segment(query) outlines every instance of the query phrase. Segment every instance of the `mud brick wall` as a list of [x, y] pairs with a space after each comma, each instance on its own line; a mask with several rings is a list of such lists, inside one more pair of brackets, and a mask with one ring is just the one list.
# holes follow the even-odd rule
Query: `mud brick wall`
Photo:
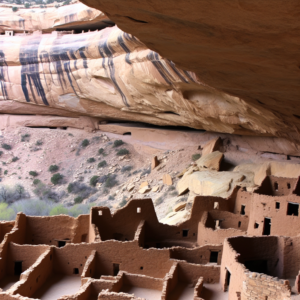
[[262, 274], [256, 273], [246, 273], [246, 279], [243, 283], [242, 300], [252, 300], [259, 299], [266, 300], [264, 299], [271, 300], [281, 300], [290, 299], [291, 293], [291, 289], [288, 281], [284, 280], [279, 280], [276, 278]]
[[13, 228], [15, 224], [15, 221], [10, 221], [8, 222], [0, 222], [0, 244], [3, 241], [5, 234], [9, 233]]

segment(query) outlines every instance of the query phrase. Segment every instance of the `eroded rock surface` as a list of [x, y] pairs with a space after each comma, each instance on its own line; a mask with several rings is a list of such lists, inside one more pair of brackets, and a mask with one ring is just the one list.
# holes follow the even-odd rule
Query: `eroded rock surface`
[[[183, 69], [194, 71], [200, 80], [217, 89], [211, 93], [200, 95], [195, 89], [190, 89], [184, 93], [185, 98], [192, 102], [198, 102], [201, 110], [205, 110], [206, 118], [214, 121], [213, 130], [225, 132], [234, 131], [244, 133], [250, 131], [256, 134], [267, 134], [284, 137], [299, 141], [300, 113], [299, 101], [300, 85], [299, 56], [298, 58], [300, 20], [298, 16], [299, 7], [296, 1], [287, 2], [282, 0], [276, 0], [272, 3], [261, 1], [253, 3], [253, 1], [213, 1], [195, 0], [187, 2], [170, 0], [164, 1], [155, 0], [150, 2], [129, 0], [125, 1], [117, 0], [83, 0], [87, 5], [101, 10], [123, 30], [136, 36], [150, 48], [171, 60]], [[236, 96], [228, 101], [220, 101], [219, 91]]]

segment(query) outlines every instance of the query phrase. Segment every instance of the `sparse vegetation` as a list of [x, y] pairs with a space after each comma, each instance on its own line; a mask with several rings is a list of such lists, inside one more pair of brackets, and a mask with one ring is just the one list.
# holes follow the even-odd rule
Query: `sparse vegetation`
[[99, 176], [95, 176], [97, 175], [93, 176], [90, 180], [90, 185], [95, 187], [98, 182], [99, 178]]
[[82, 203], [82, 202], [84, 199], [80, 196], [79, 196], [75, 198], [74, 201], [76, 204]]
[[7, 150], [11, 150], [12, 149], [11, 145], [4, 143], [1, 145], [3, 149]]
[[128, 166], [130, 165], [126, 166], [123, 166], [121, 170], [122, 173], [128, 172], [132, 170], [132, 166]]
[[29, 175], [33, 176], [34, 177], [38, 176], [38, 173], [35, 171], [29, 171]]
[[23, 186], [19, 184], [17, 184], [13, 187], [1, 186], [0, 189], [0, 201], [10, 204], [20, 199], [29, 197], [29, 195], [25, 190]]
[[115, 140], [113, 144], [113, 147], [118, 147], [124, 144], [125, 143], [121, 140]]
[[36, 146], [40, 146], [43, 145], [43, 141], [41, 140], [37, 140], [35, 144]]
[[57, 185], [61, 183], [64, 177], [62, 174], [58, 173], [54, 174], [51, 178], [51, 182], [55, 185]]
[[98, 168], [102, 168], [106, 166], [107, 166], [107, 164], [105, 160], [104, 160], [100, 162], [99, 161]]
[[84, 139], [81, 143], [81, 145], [83, 148], [87, 147], [90, 143], [88, 139]]
[[57, 172], [59, 169], [60, 168], [56, 165], [51, 165], [48, 170], [52, 173]]
[[98, 151], [99, 156], [100, 155], [104, 155], [104, 149], [102, 148], [101, 147]]
[[143, 176], [147, 175], [151, 173], [151, 166], [147, 167], [149, 168], [143, 169], [143, 170], [141, 174], [141, 176]]
[[27, 133], [21, 136], [21, 142], [29, 142], [30, 138], [30, 134], [27, 134]]
[[118, 181], [116, 179], [117, 175], [115, 174], [109, 174], [108, 173], [107, 178], [105, 182], [105, 188], [111, 188], [117, 185], [118, 185]]
[[200, 154], [193, 154], [192, 157], [192, 161], [194, 161], [198, 160], [201, 156]]
[[8, 170], [5, 170], [4, 173], [4, 175], [7, 175], [8, 174]]
[[92, 163], [96, 161], [95, 158], [92, 157], [88, 159], [87, 160], [88, 163]]
[[17, 157], [13, 157], [12, 160], [12, 162], [15, 162], [20, 159]]
[[14, 12], [18, 11], [18, 7], [12, 7], [12, 11]]
[[0, 151], [0, 158], [3, 154], [3, 151]]
[[109, 195], [108, 200], [116, 200], [114, 199], [116, 198], [111, 195]]
[[119, 208], [120, 208], [124, 207], [127, 203], [125, 196], [123, 196], [123, 198], [121, 202], [119, 204]]
[[91, 195], [95, 193], [97, 191], [96, 189], [89, 186], [83, 183], [76, 181], [74, 182], [69, 184], [67, 189], [69, 193], [76, 194], [82, 198], [82, 199], [86, 199], [87, 198]]
[[30, 8], [30, 3], [26, 2], [28, 3], [25, 3], [24, 7], [27, 9]]
[[121, 156], [126, 155], [130, 153], [127, 149], [124, 148], [120, 149], [117, 153], [116, 152], [117, 156]]
[[34, 179], [33, 182], [34, 185], [38, 185], [41, 181], [38, 179]]

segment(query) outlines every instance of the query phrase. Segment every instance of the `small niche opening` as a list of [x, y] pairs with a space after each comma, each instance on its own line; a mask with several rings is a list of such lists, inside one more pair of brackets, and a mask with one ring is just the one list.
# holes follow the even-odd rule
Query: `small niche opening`
[[189, 230], [182, 230], [182, 236], [184, 237], [188, 237], [188, 234]]
[[143, 270], [143, 266], [142, 267], [141, 265], [140, 270]]
[[275, 182], [274, 185], [275, 191], [278, 191], [278, 188], [279, 186], [277, 182]]
[[291, 188], [291, 184], [289, 183], [287, 183], [287, 188], [290, 189]]
[[65, 246], [66, 245], [66, 241], [58, 241], [58, 247], [61, 248]]
[[289, 201], [288, 205], [287, 214], [288, 215], [298, 216], [299, 212], [299, 204], [295, 203], [290, 203]]
[[241, 205], [241, 210], [240, 214], [243, 215], [245, 215], [245, 205]]
[[119, 272], [120, 268], [120, 265], [116, 263], [113, 263], [113, 276], [117, 276]]
[[131, 136], [131, 132], [127, 132], [123, 133], [123, 135], [126, 135]]
[[79, 274], [79, 269], [78, 268], [74, 268], [73, 270], [73, 274]]
[[254, 225], [254, 229], [255, 229], [259, 228], [259, 224], [255, 222]]
[[275, 206], [276, 204], [276, 209], [280, 209], [280, 202], [276, 202], [276, 203]]
[[240, 229], [241, 225], [241, 221], [238, 222], [238, 226]]

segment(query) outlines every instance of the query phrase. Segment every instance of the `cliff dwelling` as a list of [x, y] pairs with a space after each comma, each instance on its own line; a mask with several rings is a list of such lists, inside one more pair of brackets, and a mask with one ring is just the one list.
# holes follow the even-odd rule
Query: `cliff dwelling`
[[0, 300], [300, 300], [300, 109], [298, 105], [300, 92], [299, 30], [299, 4], [294, 1], [273, 0], [272, 4], [262, 1], [193, 1], [73, 0], [2, 0], [0, 4]]

